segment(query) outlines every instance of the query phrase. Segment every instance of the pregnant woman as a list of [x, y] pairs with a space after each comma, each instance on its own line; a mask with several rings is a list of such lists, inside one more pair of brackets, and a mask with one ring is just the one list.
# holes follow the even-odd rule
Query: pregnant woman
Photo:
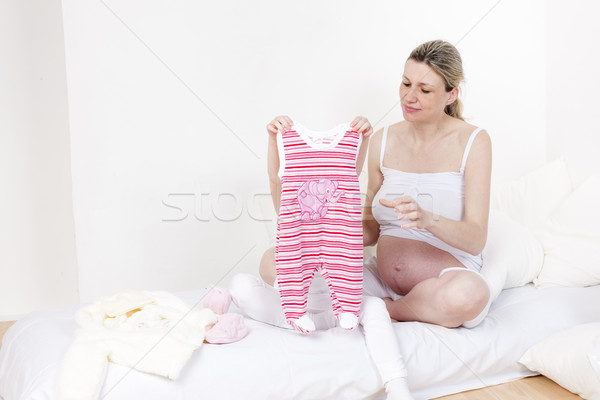
[[363, 228], [365, 245], [377, 244], [377, 257], [369, 261], [365, 267], [378, 272], [383, 284], [380, 292], [370, 294], [384, 297], [391, 318], [401, 321], [422, 321], [449, 327], [473, 327], [482, 321], [489, 307], [490, 293], [488, 284], [480, 273], [482, 262], [481, 252], [486, 242], [489, 207], [491, 168], [491, 142], [487, 132], [463, 121], [458, 87], [463, 78], [461, 58], [455, 47], [445, 41], [430, 41], [414, 49], [406, 63], [399, 92], [404, 120], [376, 132], [370, 143], [368, 159], [368, 189]]
[[[384, 298], [391, 318], [400, 321], [422, 321], [449, 327], [474, 327], [484, 319], [490, 304], [490, 289], [480, 272], [482, 264], [481, 252], [486, 242], [491, 178], [491, 141], [487, 132], [464, 121], [458, 88], [463, 79], [462, 59], [456, 48], [448, 42], [437, 40], [423, 43], [412, 51], [406, 62], [399, 91], [404, 120], [381, 129], [371, 137], [368, 154], [368, 185], [363, 224], [364, 244], [368, 246], [377, 244], [377, 256], [365, 263], [365, 294]], [[262, 258], [260, 273], [265, 282], [272, 285], [275, 279], [274, 249], [268, 249]], [[372, 128], [363, 117], [353, 120], [354, 128], [368, 136]], [[292, 126], [288, 117], [273, 120], [269, 126], [276, 131]]]

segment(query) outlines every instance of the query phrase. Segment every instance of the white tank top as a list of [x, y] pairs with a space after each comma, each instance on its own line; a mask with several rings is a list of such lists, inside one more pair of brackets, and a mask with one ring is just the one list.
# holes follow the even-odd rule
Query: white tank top
[[380, 197], [390, 200], [400, 196], [409, 195], [415, 199], [422, 209], [452, 220], [462, 221], [464, 217], [464, 203], [465, 189], [464, 170], [469, 151], [476, 136], [482, 129], [478, 128], [471, 134], [463, 155], [459, 172], [419, 173], [401, 171], [383, 166], [383, 159], [387, 138], [388, 127], [386, 126], [383, 132], [381, 147], [380, 166], [384, 179], [382, 184], [373, 201], [373, 214], [380, 226], [380, 236], [385, 235], [422, 241], [441, 249], [451, 254], [467, 268], [479, 272], [482, 265], [482, 259], [481, 254], [475, 256], [449, 245], [425, 229], [412, 228], [412, 229], [401, 228], [401, 225], [407, 221], [398, 220], [393, 208], [382, 206], [379, 202]]

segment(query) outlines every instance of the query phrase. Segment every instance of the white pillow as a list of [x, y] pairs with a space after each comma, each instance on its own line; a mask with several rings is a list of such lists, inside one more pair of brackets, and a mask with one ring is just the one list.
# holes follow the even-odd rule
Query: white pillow
[[585, 399], [600, 400], [600, 380], [594, 371], [588, 359], [588, 353], [592, 352], [600, 334], [600, 321], [576, 326], [559, 332], [531, 347], [518, 361], [530, 370], [539, 372], [568, 390], [579, 395]]
[[582, 287], [600, 284], [600, 181], [599, 177], [591, 176], [563, 202], [556, 209], [548, 219], [542, 230], [537, 232], [537, 236], [542, 244], [545, 252], [544, 264], [541, 272], [534, 282], [537, 287], [565, 286], [572, 287]]
[[565, 159], [561, 157], [517, 179], [492, 185], [491, 192], [491, 207], [504, 212], [517, 221], [531, 229], [539, 228], [551, 213], [572, 191], [572, 185]]
[[594, 343], [594, 349], [590, 352], [587, 355], [590, 362], [594, 371], [595, 371], [597, 377], [600, 381], [600, 336], [598, 337], [597, 337]]
[[521, 286], [531, 282], [539, 273], [542, 266], [544, 255], [542, 246], [530, 230], [517, 222], [501, 211], [491, 209], [489, 218], [487, 242], [482, 252], [483, 264], [481, 271], [491, 285], [492, 299], [496, 298], [503, 288], [509, 288]]

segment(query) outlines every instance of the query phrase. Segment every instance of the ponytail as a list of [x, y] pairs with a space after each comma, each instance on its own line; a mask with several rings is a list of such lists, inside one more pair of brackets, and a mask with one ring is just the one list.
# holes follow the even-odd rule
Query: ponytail
[[463, 105], [460, 99], [456, 98], [454, 102], [450, 104], [445, 107], [444, 112], [450, 116], [457, 118], [464, 121], [464, 119], [462, 115]]

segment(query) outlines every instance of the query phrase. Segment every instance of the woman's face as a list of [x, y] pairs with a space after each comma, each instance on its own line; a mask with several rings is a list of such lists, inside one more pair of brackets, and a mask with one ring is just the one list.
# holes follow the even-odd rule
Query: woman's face
[[409, 59], [406, 63], [401, 85], [399, 91], [403, 114], [405, 120], [413, 122], [427, 122], [434, 121], [440, 118], [444, 115], [444, 108], [455, 100], [458, 92], [456, 88], [449, 92], [446, 91], [445, 86], [444, 79], [430, 67], [424, 63], [419, 62]]

